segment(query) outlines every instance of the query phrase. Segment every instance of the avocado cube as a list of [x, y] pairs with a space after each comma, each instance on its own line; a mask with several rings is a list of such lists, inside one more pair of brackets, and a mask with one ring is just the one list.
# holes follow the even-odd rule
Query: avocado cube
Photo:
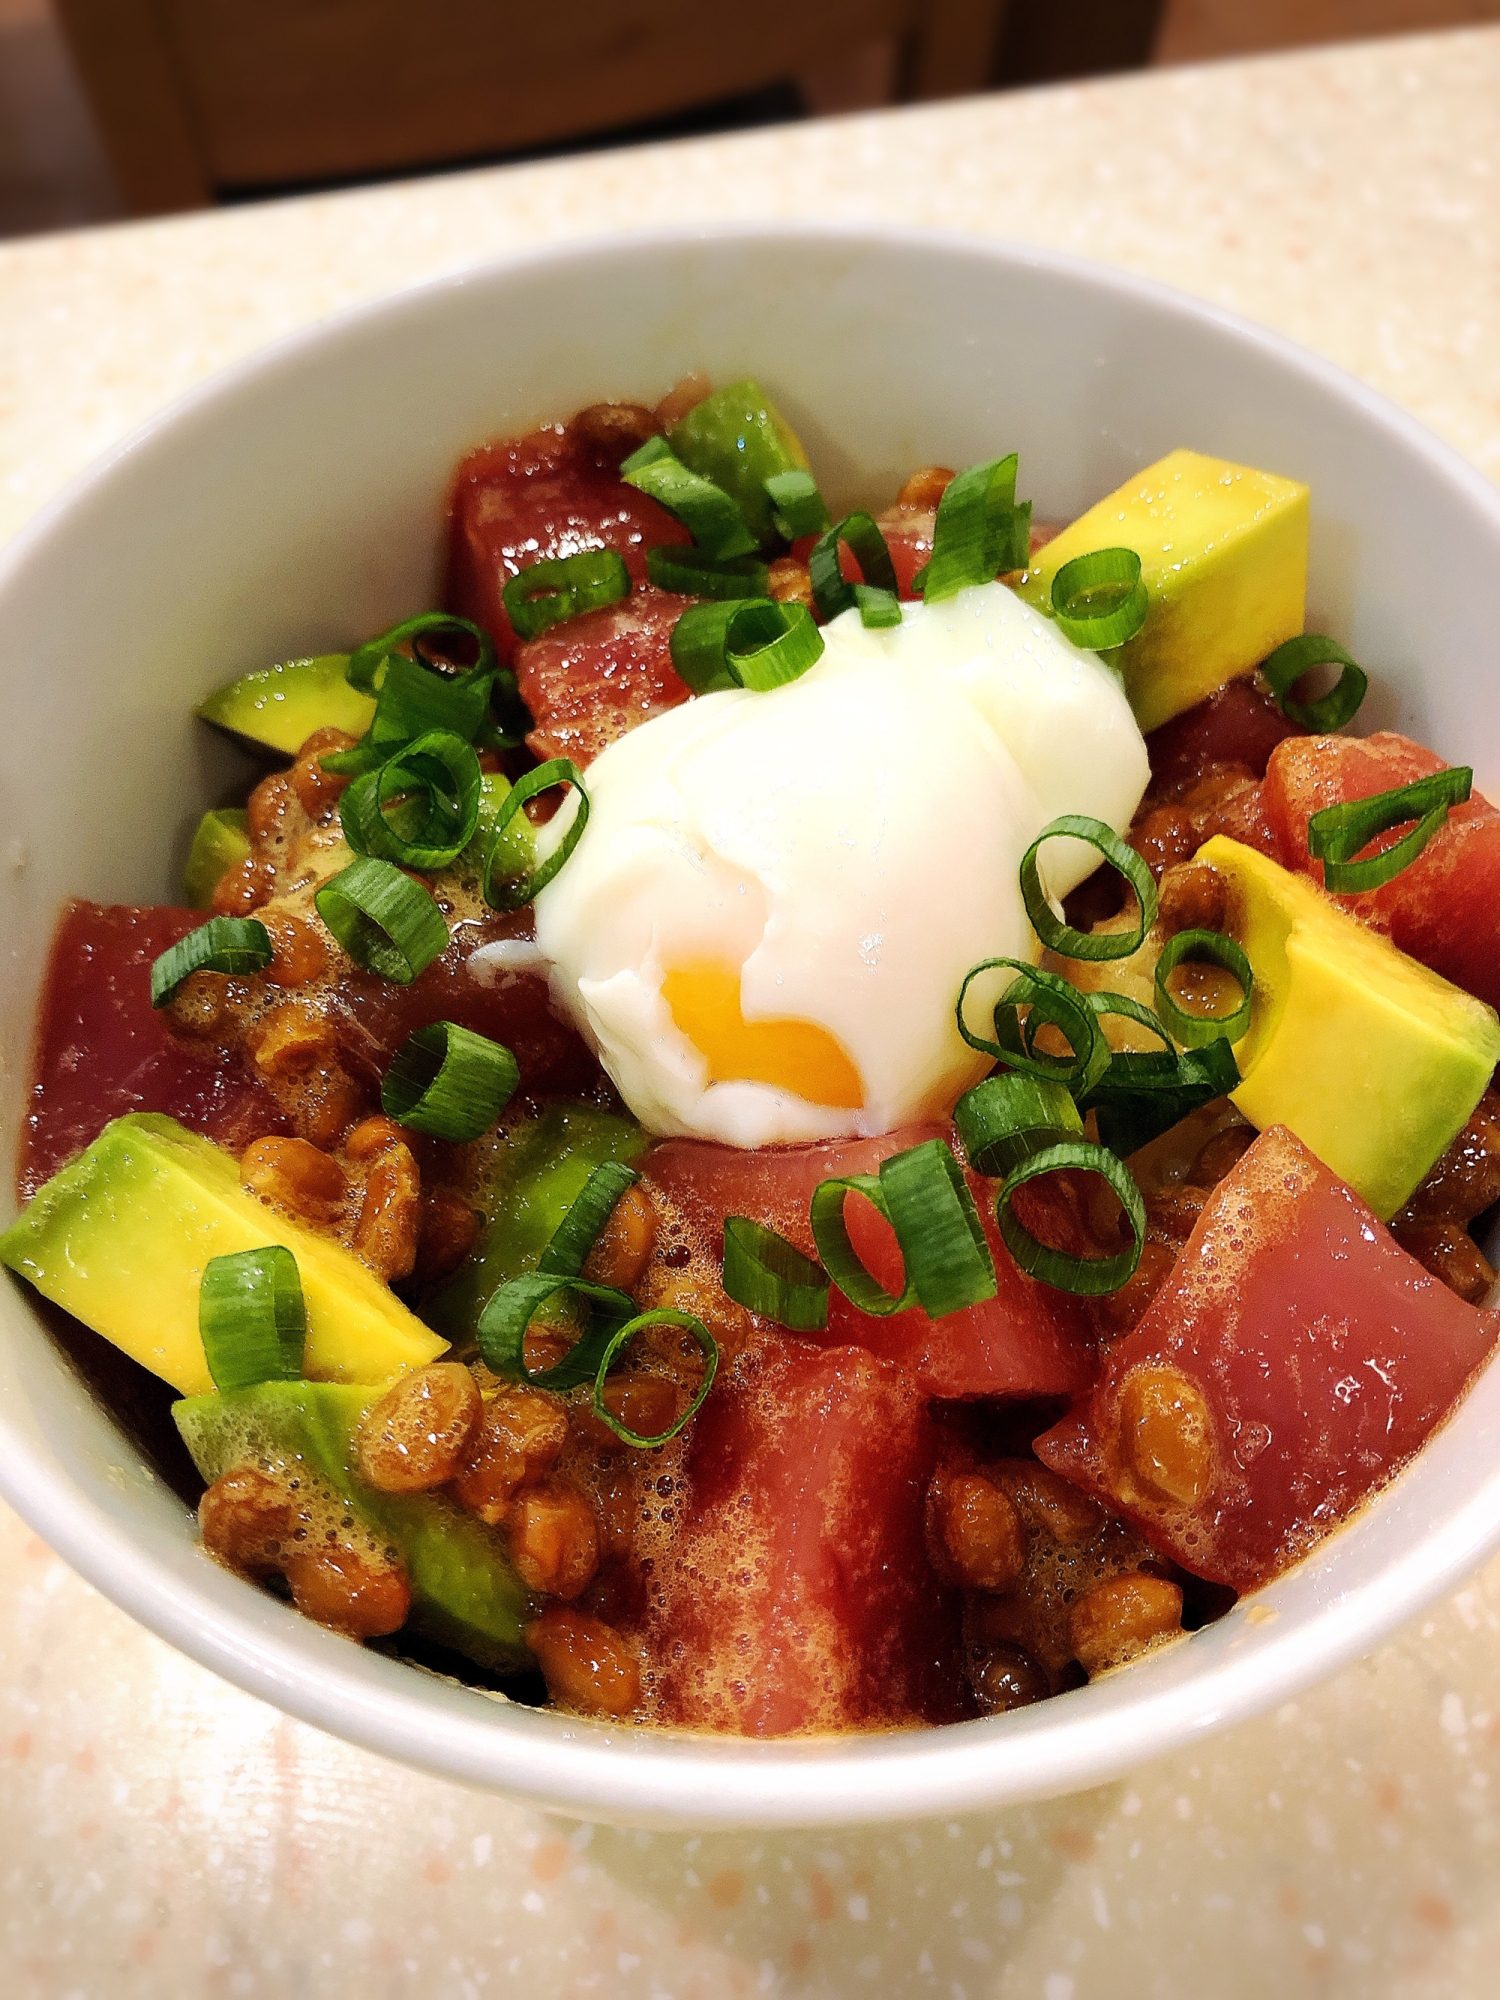
[[1108, 657], [1119, 666], [1139, 727], [1146, 733], [1203, 700], [1231, 679], [1248, 674], [1281, 643], [1303, 631], [1308, 553], [1309, 488], [1298, 482], [1180, 448], [1126, 482], [1041, 548], [1021, 592], [1041, 608], [1050, 609], [1053, 578], [1064, 563], [1093, 550], [1125, 546], [1140, 556], [1149, 609], [1143, 629]]
[[184, 885], [189, 908], [208, 910], [219, 882], [228, 871], [248, 858], [251, 850], [247, 829], [247, 812], [243, 809], [214, 809], [204, 814], [195, 833], [184, 873]]
[[1500, 1023], [1493, 1009], [1444, 980], [1339, 908], [1317, 885], [1236, 841], [1217, 835], [1199, 850], [1198, 861], [1211, 865], [1231, 886], [1231, 930], [1250, 960], [1255, 987], [1250, 1029], [1234, 1049], [1243, 1079], [1232, 1100], [1258, 1129], [1285, 1125], [1385, 1220], [1397, 1213], [1467, 1122], [1500, 1059]]
[[532, 1664], [522, 1633], [538, 1605], [510, 1565], [501, 1537], [440, 1492], [395, 1496], [373, 1490], [357, 1472], [358, 1429], [381, 1390], [320, 1383], [270, 1382], [228, 1394], [196, 1396], [173, 1404], [173, 1417], [203, 1479], [209, 1483], [242, 1466], [312, 1478], [330, 1489], [340, 1504], [394, 1545], [404, 1564], [413, 1596], [409, 1627], [486, 1666], [503, 1671]]
[[87, 1150], [47, 1181], [0, 1241], [0, 1260], [69, 1312], [186, 1395], [205, 1393], [214, 1388], [199, 1334], [199, 1291], [205, 1265], [216, 1256], [278, 1243], [296, 1257], [307, 1312], [306, 1373], [314, 1379], [373, 1384], [437, 1358], [447, 1344], [421, 1323], [362, 1262], [335, 1240], [298, 1223], [242, 1188], [235, 1158], [163, 1114], [133, 1114], [113, 1120]]
[[809, 462], [800, 440], [778, 412], [758, 382], [748, 378], [711, 394], [686, 414], [669, 432], [668, 441], [683, 464], [726, 490], [738, 504], [750, 531], [763, 546], [778, 539], [773, 517], [774, 509], [763, 482], [773, 475], [806, 468]]
[[336, 654], [292, 660], [247, 673], [211, 695], [196, 710], [196, 714], [252, 743], [291, 757], [314, 731], [334, 727], [357, 738], [363, 736], [372, 724], [376, 699], [352, 687], [345, 677], [348, 655]]

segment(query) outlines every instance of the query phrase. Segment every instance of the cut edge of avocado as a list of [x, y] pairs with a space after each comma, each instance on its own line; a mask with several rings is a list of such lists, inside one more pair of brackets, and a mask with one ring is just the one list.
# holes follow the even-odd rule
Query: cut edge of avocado
[[345, 674], [349, 655], [331, 654], [290, 660], [245, 674], [210, 695], [196, 710], [198, 716], [251, 744], [293, 758], [310, 735], [320, 728], [336, 728], [358, 739], [368, 731], [375, 712], [375, 699], [350, 686]]
[[257, 1465], [268, 1470], [291, 1461], [306, 1465], [339, 1504], [390, 1542], [401, 1558], [413, 1596], [406, 1630], [429, 1638], [492, 1671], [513, 1672], [534, 1665], [523, 1631], [541, 1603], [519, 1579], [497, 1534], [441, 1492], [389, 1496], [368, 1486], [355, 1469], [358, 1427], [383, 1389], [310, 1382], [268, 1382], [246, 1390], [181, 1399], [172, 1405], [172, 1416], [202, 1478], [209, 1484], [240, 1466]]

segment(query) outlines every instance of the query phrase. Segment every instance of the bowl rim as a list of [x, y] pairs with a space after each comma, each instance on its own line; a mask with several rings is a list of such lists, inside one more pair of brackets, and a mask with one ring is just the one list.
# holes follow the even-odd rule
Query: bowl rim
[[[37, 1436], [0, 1408], [0, 1495], [82, 1577], [154, 1634], [239, 1688], [356, 1745], [446, 1778], [580, 1816], [675, 1827], [812, 1827], [910, 1819], [1018, 1803], [1094, 1786], [1279, 1703], [1357, 1657], [1469, 1573], [1500, 1543], [1500, 1472], [1475, 1486], [1435, 1531], [1431, 1527], [1379, 1579], [1329, 1594], [1319, 1612], [1262, 1652], [1225, 1647], [1209, 1666], [1134, 1695], [1129, 1672], [1046, 1703], [1029, 1729], [1013, 1716], [887, 1734], [765, 1742], [605, 1725], [510, 1705], [337, 1639], [207, 1562], [177, 1563], [152, 1549], [60, 1472]], [[451, 293], [624, 250], [668, 253], [698, 244], [816, 241], [869, 250], [914, 251], [1043, 272], [1205, 326], [1297, 374], [1415, 453], [1500, 529], [1500, 492], [1474, 465], [1399, 406], [1333, 362], [1226, 308], [1126, 270], [1011, 239], [880, 224], [763, 220], [592, 235], [490, 258], [345, 308], [258, 349], [154, 411], [66, 483], [0, 550], [0, 597], [78, 506], [105, 489], [119, 467], [214, 404], [377, 321], [432, 312]], [[1401, 1490], [1400, 1477], [1373, 1499], [1377, 1509]], [[1244, 1620], [1252, 1598], [1212, 1629]]]

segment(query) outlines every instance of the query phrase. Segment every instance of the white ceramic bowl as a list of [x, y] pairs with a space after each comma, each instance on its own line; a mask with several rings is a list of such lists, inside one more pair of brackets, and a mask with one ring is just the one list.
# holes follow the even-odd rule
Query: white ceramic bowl
[[[0, 1113], [8, 1149], [24, 1116], [27, 1045], [47, 937], [64, 895], [145, 902], [174, 898], [188, 830], [247, 768], [190, 715], [196, 699], [235, 673], [280, 657], [338, 647], [434, 600], [444, 486], [463, 448], [608, 396], [655, 398], [688, 369], [762, 376], [803, 434], [833, 500], [883, 499], [915, 464], [972, 462], [1016, 447], [1040, 518], [1068, 516], [1174, 445], [1187, 444], [1312, 482], [1311, 626], [1340, 636], [1373, 673], [1368, 724], [1402, 727], [1500, 781], [1500, 718], [1484, 678], [1493, 643], [1489, 581], [1500, 569], [1500, 493], [1416, 424], [1331, 367], [1246, 324], [1137, 280], [1035, 252], [896, 232], [774, 229], [622, 240], [501, 266], [400, 296], [322, 326], [227, 375], [157, 419], [73, 485], [9, 550], [0, 574], [6, 725], [0, 739], [0, 932], [5, 944]], [[203, 1558], [191, 1516], [87, 1387], [19, 1285], [0, 1286], [0, 1490], [50, 1544], [109, 1597], [187, 1653], [271, 1703], [373, 1749], [460, 1780], [602, 1819], [702, 1825], [810, 1825], [949, 1813], [1081, 1788], [1276, 1702], [1359, 1653], [1472, 1568], [1500, 1541], [1500, 1369], [1489, 1369], [1446, 1429], [1371, 1510], [1291, 1573], [1211, 1628], [1096, 1685], [1007, 1717], [877, 1738], [748, 1744], [571, 1721], [494, 1700], [339, 1641]]]

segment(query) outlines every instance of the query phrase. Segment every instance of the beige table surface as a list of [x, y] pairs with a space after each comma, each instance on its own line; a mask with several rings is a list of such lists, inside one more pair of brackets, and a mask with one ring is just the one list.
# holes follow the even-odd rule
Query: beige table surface
[[[942, 2000], [1177, 2000], [1177, 1996], [1487, 1996], [1500, 1992], [1500, 1564], [1333, 1683], [1192, 1753], [1141, 1767], [1129, 1780], [1064, 1802], [950, 1823], [832, 1835], [691, 1837], [580, 1827], [408, 1773], [291, 1722], [222, 1684], [131, 1625], [0, 1510], [0, 1993], [7, 2000], [348, 1996], [362, 2000], [474, 2000], [497, 1994], [708, 2000], [736, 1994], [942, 1996]], [[342, 306], [497, 254], [606, 229], [698, 218], [809, 216], [889, 220], [1039, 241], [1148, 273], [1255, 316], [1325, 352], [1394, 397], [1500, 478], [1500, 31], [1483, 31], [1065, 89], [28, 242], [0, 250], [0, 532], [12, 531], [79, 467], [171, 396], [278, 335]]]

